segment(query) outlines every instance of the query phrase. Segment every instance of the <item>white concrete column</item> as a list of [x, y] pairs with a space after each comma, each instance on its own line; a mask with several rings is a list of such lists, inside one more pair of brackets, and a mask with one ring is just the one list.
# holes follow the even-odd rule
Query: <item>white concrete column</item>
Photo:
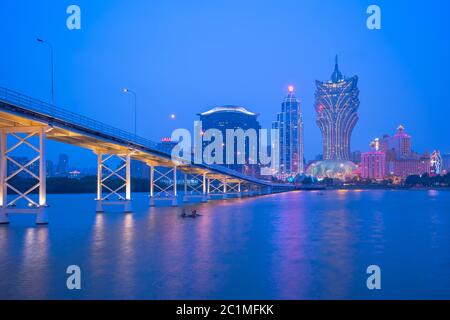
[[206, 195], [207, 193], [207, 184], [206, 186], [207, 182], [206, 173], [203, 173], [203, 194]]
[[47, 175], [46, 164], [46, 132], [44, 128], [42, 128], [41, 127], [39, 136], [40, 138], [40, 157], [39, 176], [40, 180], [39, 195], [39, 206], [42, 207], [46, 207], [47, 205], [46, 182]]
[[102, 203], [103, 194], [102, 193], [102, 189], [103, 169], [103, 155], [101, 152], [97, 152], [97, 187], [96, 208], [96, 212], [99, 213], [103, 213], [104, 211]]
[[152, 165], [150, 165], [150, 197], [154, 197], [154, 166]]
[[97, 153], [97, 158], [98, 156], [97, 163], [97, 199], [95, 200], [99, 201], [102, 200], [102, 158], [103, 156], [101, 152]]
[[7, 161], [6, 157], [7, 141], [7, 134], [4, 130], [0, 130], [0, 207], [6, 206], [7, 204], [6, 200], [7, 201], [6, 197], [7, 193], [7, 188], [5, 182], [5, 181], [7, 174]]
[[207, 176], [206, 178], [207, 173], [203, 173], [202, 178], [202, 191], [203, 193], [202, 202], [208, 202], [208, 198], [207, 185]]
[[227, 189], [227, 179], [226, 176], [223, 180], [223, 199], [227, 199], [228, 198]]
[[131, 156], [129, 153], [126, 157], [126, 199], [127, 201], [131, 201]]
[[208, 178], [207, 181], [207, 193], [209, 196], [210, 192], [210, 178]]
[[7, 200], [6, 196], [7, 194], [7, 188], [5, 183], [5, 179], [7, 174], [7, 163], [6, 154], [7, 144], [6, 146], [7, 140], [7, 134], [4, 130], [0, 130], [0, 224], [8, 224], [9, 220], [6, 212]]
[[40, 160], [39, 169], [39, 205], [38, 212], [36, 216], [36, 224], [40, 224], [40, 225], [49, 223], [47, 208], [46, 179], [46, 135], [46, 129], [41, 127], [39, 134], [39, 145], [40, 157], [39, 162]]
[[177, 194], [177, 166], [174, 166], [173, 171], [173, 183], [174, 191], [173, 189], [175, 197], [179, 194]]
[[173, 171], [173, 179], [174, 197], [172, 201], [172, 206], [174, 207], [178, 206], [178, 200], [177, 195], [178, 197], [177, 186], [177, 166], [174, 166]]
[[188, 188], [187, 179], [187, 175], [188, 174], [184, 173], [184, 193], [183, 200], [184, 202], [188, 202]]

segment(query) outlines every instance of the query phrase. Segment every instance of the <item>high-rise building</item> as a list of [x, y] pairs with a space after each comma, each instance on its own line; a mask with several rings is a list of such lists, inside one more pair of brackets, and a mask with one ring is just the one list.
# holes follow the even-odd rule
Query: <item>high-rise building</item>
[[56, 175], [59, 176], [67, 176], [69, 171], [69, 158], [67, 154], [60, 154], [56, 170]]
[[361, 174], [362, 178], [369, 179], [382, 180], [385, 176], [386, 163], [385, 158], [386, 160], [386, 154], [381, 151], [371, 151], [362, 154], [361, 163]]
[[430, 170], [432, 175], [438, 175], [442, 174], [443, 170], [443, 166], [442, 168], [443, 163], [443, 159], [439, 150], [435, 150], [431, 155], [431, 160], [430, 162], [431, 168]]
[[49, 160], [46, 160], [46, 165], [47, 177], [53, 177], [55, 174], [55, 170], [53, 161]]
[[412, 153], [411, 140], [411, 136], [405, 133], [405, 129], [403, 125], [400, 125], [397, 129], [397, 133], [392, 137], [389, 138], [389, 149], [394, 150], [398, 159], [403, 158], [403, 159], [407, 159], [411, 157]]
[[[250, 111], [244, 107], [238, 106], [221, 106], [219, 107], [215, 107], [208, 111], [199, 114], [203, 132], [205, 132], [210, 129], [216, 129], [221, 132], [224, 140], [223, 157], [222, 161], [223, 165], [229, 168], [242, 173], [252, 175], [259, 175], [259, 165], [257, 164], [258, 160], [258, 137], [261, 126], [257, 119], [258, 114]], [[226, 156], [227, 154], [226, 138], [228, 129], [233, 130], [241, 129], [245, 132], [250, 129], [256, 130], [256, 141], [252, 141], [248, 138], [245, 139], [245, 146], [238, 146], [234, 143], [234, 150], [233, 155], [234, 159], [233, 163], [228, 163]], [[238, 163], [238, 158], [243, 155], [239, 155], [238, 147], [242, 147], [245, 152], [245, 164]], [[249, 159], [252, 154], [256, 154], [256, 159]]]
[[411, 136], [405, 133], [405, 128], [401, 124], [397, 129], [397, 133], [393, 136], [385, 134], [381, 139], [377, 139], [371, 144], [376, 144], [377, 150], [385, 154], [385, 175], [389, 175], [404, 178], [410, 175], [420, 175], [431, 172], [431, 162], [429, 154], [420, 155], [412, 151], [412, 143]]
[[384, 151], [380, 151], [380, 139], [375, 139], [371, 144], [371, 148], [372, 150], [368, 152], [362, 153], [361, 158], [361, 177], [365, 179], [369, 179], [382, 180], [386, 175], [386, 154]]
[[279, 162], [278, 175], [285, 176], [292, 176], [303, 173], [305, 172], [304, 163], [304, 150], [303, 127], [303, 120], [300, 105], [300, 101], [295, 97], [293, 85], [288, 87], [288, 94], [282, 102], [281, 112], [277, 116], [277, 120], [272, 125], [272, 129], [279, 129]]
[[323, 160], [350, 160], [350, 144], [352, 132], [358, 120], [358, 116], [357, 112], [360, 104], [359, 100], [358, 77], [345, 78], [340, 71], [338, 65], [338, 59], [336, 55], [335, 68], [330, 80], [326, 82], [316, 81], [316, 91], [315, 96], [316, 98], [315, 107], [317, 114], [317, 123], [322, 133], [323, 139]]

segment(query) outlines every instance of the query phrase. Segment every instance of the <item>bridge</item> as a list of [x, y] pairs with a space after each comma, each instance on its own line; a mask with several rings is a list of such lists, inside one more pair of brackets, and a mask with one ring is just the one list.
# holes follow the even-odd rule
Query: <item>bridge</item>
[[[97, 156], [97, 186], [96, 209], [99, 213], [105, 211], [105, 206], [116, 205], [123, 206], [124, 212], [132, 212], [131, 183], [131, 159], [142, 161], [148, 165], [150, 173], [150, 183], [149, 206], [155, 206], [166, 203], [176, 207], [180, 202], [199, 201], [206, 202], [210, 200], [262, 195], [293, 190], [295, 186], [275, 183], [243, 174], [219, 165], [196, 164], [173, 161], [170, 153], [154, 142], [131, 133], [8, 89], [0, 86], [0, 224], [9, 224], [9, 214], [18, 213], [29, 213], [36, 214], [36, 224], [48, 224], [46, 181], [46, 140], [53, 140], [92, 150]], [[27, 174], [37, 182], [27, 190], [21, 190], [13, 183], [19, 174]], [[12, 153], [25, 148], [36, 155], [26, 164], [18, 162]], [[181, 201], [178, 192], [178, 182], [181, 176], [184, 181], [184, 191]], [[110, 182], [114, 179], [120, 181], [120, 185], [113, 187]], [[110, 165], [114, 158], [121, 164], [116, 167]], [[7, 170], [11, 166], [16, 166], [16, 170]]]

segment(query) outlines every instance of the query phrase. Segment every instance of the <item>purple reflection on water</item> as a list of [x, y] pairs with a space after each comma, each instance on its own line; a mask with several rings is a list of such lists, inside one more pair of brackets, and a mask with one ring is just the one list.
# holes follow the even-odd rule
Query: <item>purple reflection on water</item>
[[[238, 199], [190, 205], [187, 210], [196, 209], [203, 215], [196, 219], [183, 219], [179, 217], [181, 208], [148, 208], [146, 194], [134, 195], [134, 214], [115, 212], [96, 214], [92, 195], [58, 195], [49, 197], [51, 224], [47, 227], [36, 227], [32, 216], [11, 216], [12, 225], [0, 227], [0, 298], [19, 299], [43, 298], [58, 299], [271, 299], [309, 299], [450, 298], [450, 199], [448, 191], [329, 191], [324, 193], [310, 192], [295, 192], [249, 199]], [[366, 267], [373, 264], [379, 265], [382, 270], [382, 290], [374, 293], [366, 289]], [[80, 265], [82, 272], [82, 291], [70, 291], [66, 289], [66, 267], [73, 264]]]

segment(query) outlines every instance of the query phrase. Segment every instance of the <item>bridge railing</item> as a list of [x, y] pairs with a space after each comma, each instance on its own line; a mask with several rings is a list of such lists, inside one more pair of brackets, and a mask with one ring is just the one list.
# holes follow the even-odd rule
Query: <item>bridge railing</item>
[[49, 116], [55, 119], [69, 123], [74, 124], [96, 131], [129, 141], [132, 143], [154, 148], [157, 148], [157, 143], [104, 123], [93, 119], [50, 104], [3, 87], [0, 87], [0, 100], [18, 107], [25, 108], [36, 112], [48, 117]]

